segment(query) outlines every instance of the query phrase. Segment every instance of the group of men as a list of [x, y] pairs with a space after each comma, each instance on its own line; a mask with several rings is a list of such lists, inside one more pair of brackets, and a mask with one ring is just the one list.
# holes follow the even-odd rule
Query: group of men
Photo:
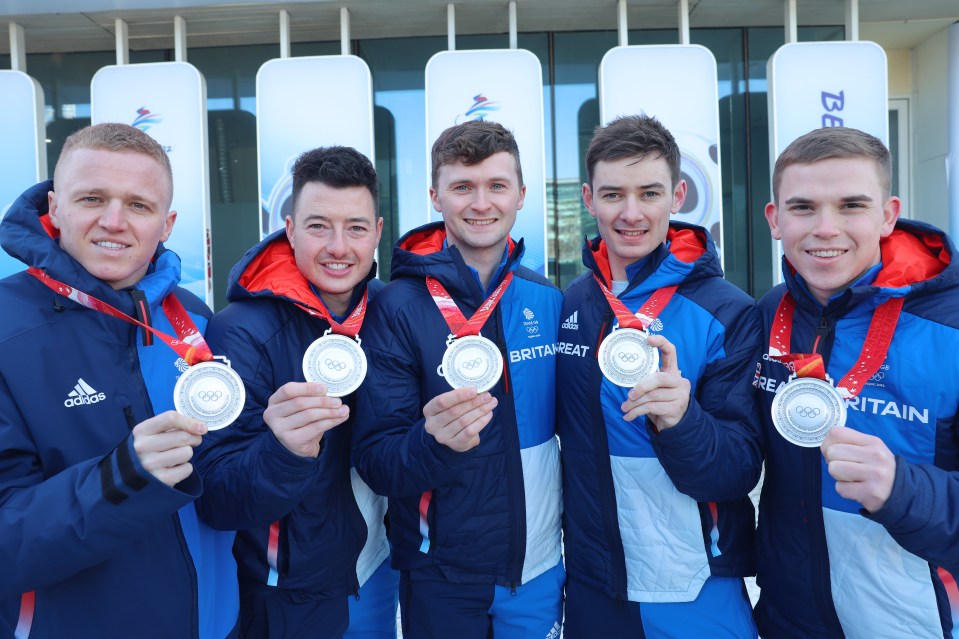
[[[285, 227], [250, 249], [229, 275], [228, 307], [216, 314], [179, 285], [180, 259], [162, 246], [174, 226], [170, 161], [151, 137], [127, 125], [101, 124], [76, 132], [65, 143], [52, 180], [25, 191], [0, 224], [0, 244], [29, 268], [0, 282], [0, 637], [395, 638], [398, 604], [404, 638], [416, 638], [821, 637], [948, 637], [958, 627], [959, 511], [959, 368], [947, 354], [959, 343], [959, 292], [953, 242], [932, 226], [899, 219], [900, 200], [890, 193], [891, 157], [881, 141], [854, 129], [818, 129], [795, 140], [777, 160], [766, 218], [783, 247], [784, 282], [758, 303], [724, 280], [716, 245], [705, 228], [671, 221], [687, 196], [675, 139], [655, 118], [629, 115], [598, 128], [587, 151], [583, 200], [600, 233], [583, 244], [584, 273], [563, 291], [522, 265], [523, 241], [510, 235], [526, 191], [516, 139], [500, 124], [474, 120], [444, 130], [432, 148], [431, 202], [443, 220], [408, 232], [395, 245], [389, 285], [377, 280], [374, 253], [381, 236], [376, 173], [367, 157], [345, 146], [304, 152], [293, 167], [293, 201]], [[226, 428], [178, 413], [174, 396], [185, 375], [205, 361], [241, 379], [244, 399]], [[742, 579], [757, 573], [762, 595], [754, 612]], [[758, 530], [750, 494], [765, 462]], [[355, 382], [339, 386], [342, 354], [351, 356]]]

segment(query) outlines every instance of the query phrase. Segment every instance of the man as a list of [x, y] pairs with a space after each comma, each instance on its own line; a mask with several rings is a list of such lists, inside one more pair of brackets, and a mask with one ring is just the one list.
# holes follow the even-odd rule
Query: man
[[[773, 173], [773, 199], [764, 210], [774, 238], [783, 241], [785, 283], [772, 289], [759, 303], [770, 351], [756, 366], [763, 405], [766, 474], [759, 507], [758, 573], [761, 592], [756, 621], [763, 637], [944, 637], [954, 633], [959, 563], [959, 471], [956, 418], [959, 396], [955, 351], [959, 341], [959, 300], [955, 248], [944, 232], [925, 224], [898, 219], [902, 202], [891, 194], [891, 154], [879, 139], [855, 129], [827, 128], [809, 132], [791, 143], [778, 158]], [[777, 432], [771, 413], [774, 399], [785, 407], [777, 420], [786, 437]], [[811, 425], [822, 441], [802, 441]], [[818, 385], [825, 391], [820, 397], [802, 390]], [[845, 425], [832, 414], [837, 407], [844, 407]]]
[[[2, 248], [32, 269], [0, 280], [0, 345], [0, 575], [0, 599], [20, 599], [19, 617], [0, 621], [0, 635], [23, 637], [233, 637], [238, 605], [231, 533], [215, 533], [198, 520], [192, 501], [201, 493], [201, 482], [189, 461], [207, 426], [173, 411], [173, 390], [185, 360], [161, 338], [178, 335], [171, 321], [202, 332], [210, 312], [197, 297], [178, 287], [181, 261], [161, 244], [170, 236], [177, 214], [171, 210], [172, 174], [167, 153], [145, 133], [123, 124], [102, 124], [79, 130], [66, 140], [51, 182], [43, 182], [23, 193], [0, 224]], [[112, 306], [118, 313], [107, 312], [96, 300]]]
[[377, 175], [370, 161], [355, 149], [337, 146], [311, 150], [299, 156], [293, 168], [292, 210], [285, 227], [253, 247], [231, 271], [228, 298], [231, 304], [212, 318], [207, 336], [213, 346], [228, 356], [246, 384], [247, 401], [243, 414], [232, 428], [210, 435], [196, 455], [208, 496], [201, 505], [214, 526], [239, 529], [235, 550], [239, 562], [241, 593], [241, 635], [257, 639], [269, 637], [343, 637], [349, 624], [351, 637], [396, 637], [396, 576], [387, 565], [389, 549], [384, 530], [385, 500], [373, 494], [351, 468], [350, 447], [353, 396], [345, 387], [329, 396], [325, 384], [305, 381], [304, 356], [313, 342], [331, 330], [352, 345], [368, 302], [384, 285], [375, 278], [374, 254], [384, 223], [377, 213]]
[[[752, 300], [724, 279], [714, 243], [705, 228], [669, 221], [685, 202], [686, 182], [680, 178], [680, 152], [671, 133], [653, 117], [628, 115], [597, 129], [586, 154], [588, 182], [582, 186], [585, 206], [597, 223], [599, 237], [586, 243], [582, 255], [588, 271], [570, 284], [564, 295], [557, 374], [558, 428], [562, 443], [567, 581], [565, 636], [570, 639], [597, 637], [756, 637], [742, 578], [752, 573], [751, 550], [754, 512], [747, 495], [759, 479], [761, 460], [749, 366], [760, 350], [758, 317]], [[648, 345], [662, 353], [659, 366], [651, 365], [645, 375], [606, 363], [607, 350], [635, 359], [647, 352], [616, 340], [648, 327]]]
[[389, 496], [394, 567], [399, 569], [404, 638], [558, 637], [561, 623], [560, 486], [558, 447], [554, 432], [555, 341], [561, 294], [545, 279], [520, 265], [524, 244], [508, 237], [525, 196], [516, 140], [501, 124], [473, 120], [445, 130], [433, 144], [431, 201], [444, 220], [415, 229], [402, 238], [394, 250], [391, 282], [371, 306], [364, 346], [370, 358], [370, 371], [359, 397], [354, 453], [358, 470], [376, 492]]

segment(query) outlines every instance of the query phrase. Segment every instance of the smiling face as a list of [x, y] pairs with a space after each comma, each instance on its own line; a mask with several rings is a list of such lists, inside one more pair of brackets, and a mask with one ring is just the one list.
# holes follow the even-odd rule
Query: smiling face
[[286, 217], [286, 231], [299, 270], [319, 291], [321, 299], [334, 314], [341, 315], [346, 313], [354, 288], [364, 280], [372, 267], [375, 251], [381, 236], [383, 220], [376, 217], [374, 201], [369, 189], [363, 185], [337, 188], [315, 181], [304, 185], [297, 198], [293, 216]]
[[467, 263], [475, 267], [492, 259], [499, 260], [502, 255], [505, 241], [515, 221], [518, 209], [522, 209], [526, 188], [520, 183], [515, 158], [507, 152], [498, 152], [478, 163], [468, 166], [459, 162], [439, 166], [436, 187], [429, 190], [434, 209], [442, 213], [449, 244], [457, 246]]
[[880, 239], [889, 235], [893, 231], [901, 206], [899, 198], [885, 196], [877, 162], [865, 157], [853, 157], [790, 165], [783, 170], [778, 190], [778, 200], [766, 205], [765, 213], [773, 238], [781, 240], [786, 257], [803, 278], [814, 297], [824, 306], [829, 298], [845, 289], [880, 261]]
[[583, 184], [583, 197], [586, 208], [596, 220], [599, 232], [607, 247], [613, 280], [626, 281], [626, 267], [647, 256], [666, 240], [670, 216], [679, 210], [685, 198], [686, 184], [684, 180], [673, 186], [668, 165], [660, 155], [639, 158], [631, 157], [597, 162], [592, 173], [592, 184]]
[[168, 239], [177, 215], [169, 209], [172, 197], [172, 186], [165, 170], [154, 158], [142, 153], [131, 151], [116, 151], [94, 148], [75, 148], [60, 157], [55, 173], [55, 190], [48, 194], [50, 221], [60, 232], [60, 246], [90, 273], [117, 290], [135, 285], [145, 275], [159, 243]]

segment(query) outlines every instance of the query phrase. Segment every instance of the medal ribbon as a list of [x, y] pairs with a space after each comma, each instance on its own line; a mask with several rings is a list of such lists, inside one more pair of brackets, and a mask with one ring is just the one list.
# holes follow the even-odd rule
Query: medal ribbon
[[297, 306], [312, 316], [319, 317], [325, 320], [329, 323], [333, 333], [347, 336], [353, 338], [357, 335], [361, 328], [367, 308], [369, 290], [367, 287], [362, 298], [353, 311], [342, 324], [335, 321], [330, 312], [322, 303], [319, 308], [310, 307], [304, 304], [296, 303]]
[[[902, 296], [888, 300], [875, 309], [861, 352], [857, 361], [836, 386], [844, 399], [850, 399], [858, 395], [862, 390], [866, 381], [878, 371], [887, 354], [904, 302]], [[794, 314], [796, 302], [788, 291], [779, 303], [770, 334], [769, 353], [770, 357], [785, 364], [797, 377], [813, 377], [824, 380], [826, 376], [825, 367], [821, 354], [794, 354], [789, 352]]]
[[426, 283], [434, 301], [447, 323], [454, 337], [458, 338], [468, 335], [477, 335], [493, 311], [512, 281], [514, 272], [510, 271], [496, 288], [471, 317], [467, 319], [459, 309], [448, 292], [438, 280], [429, 276], [426, 277]]
[[606, 286], [600, 278], [594, 273], [594, 278], [604, 294], [611, 309], [614, 313], [621, 328], [633, 328], [641, 330], [647, 330], [649, 326], [666, 306], [677, 289], [677, 285], [657, 289], [636, 314], [632, 313]]
[[177, 334], [177, 339], [167, 335], [88, 294], [52, 278], [39, 268], [31, 267], [26, 271], [53, 291], [86, 307], [139, 326], [149, 331], [168, 345], [191, 366], [197, 363], [214, 359], [212, 352], [194, 323], [180, 301], [172, 294], [166, 296], [162, 303], [163, 310]]

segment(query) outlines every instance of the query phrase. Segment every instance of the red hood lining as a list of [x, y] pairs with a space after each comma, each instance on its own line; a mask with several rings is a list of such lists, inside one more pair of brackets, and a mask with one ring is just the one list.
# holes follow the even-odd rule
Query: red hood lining
[[287, 239], [282, 237], [271, 243], [250, 261], [238, 281], [239, 285], [252, 293], [267, 291], [299, 301], [318, 308], [324, 308], [323, 303], [313, 291], [308, 280], [299, 272], [292, 249]]
[[[432, 227], [409, 235], [406, 239], [399, 247], [405, 250], [418, 255], [427, 255], [441, 251], [443, 248], [443, 244], [447, 237], [447, 233], [444, 227]], [[508, 250], [511, 255], [515, 247], [515, 243], [511, 237], [507, 236]]]
[[950, 264], [950, 257], [941, 236], [925, 233], [919, 235], [900, 229], [895, 229], [890, 236], [880, 239], [880, 246], [882, 267], [875, 281], [875, 286], [893, 288], [898, 288], [935, 278]]

